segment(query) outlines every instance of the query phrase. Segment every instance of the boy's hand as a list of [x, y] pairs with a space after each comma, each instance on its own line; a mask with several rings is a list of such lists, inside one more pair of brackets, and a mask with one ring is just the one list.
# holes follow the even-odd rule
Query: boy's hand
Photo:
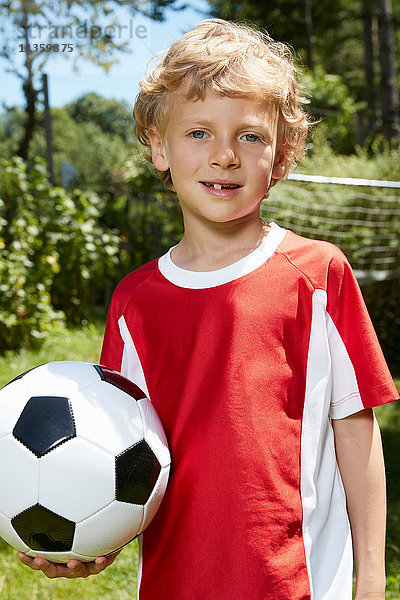
[[91, 562], [83, 563], [75, 559], [70, 559], [67, 564], [53, 563], [44, 558], [38, 557], [33, 558], [28, 556], [22, 552], [17, 553], [18, 557], [23, 564], [29, 567], [33, 570], [40, 570], [49, 578], [57, 578], [61, 577], [70, 578], [77, 578], [81, 577], [85, 578], [99, 573], [112, 564], [120, 551], [105, 557], [98, 557], [95, 561]]

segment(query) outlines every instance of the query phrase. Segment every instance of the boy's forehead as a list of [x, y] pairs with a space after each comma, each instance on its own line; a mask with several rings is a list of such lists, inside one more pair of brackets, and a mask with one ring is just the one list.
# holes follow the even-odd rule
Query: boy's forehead
[[229, 95], [219, 94], [209, 90], [206, 91], [204, 98], [188, 98], [186, 88], [182, 88], [170, 93], [168, 111], [170, 118], [183, 124], [190, 123], [199, 120], [212, 122], [214, 119], [219, 121], [222, 115], [227, 119], [241, 123], [256, 126], [266, 126], [276, 123], [278, 112], [277, 108], [271, 99], [264, 99], [249, 95], [227, 96]]

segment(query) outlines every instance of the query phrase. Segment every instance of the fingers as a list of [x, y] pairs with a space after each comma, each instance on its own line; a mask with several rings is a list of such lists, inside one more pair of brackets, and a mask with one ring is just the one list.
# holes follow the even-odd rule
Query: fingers
[[21, 562], [27, 566], [31, 567], [32, 569], [36, 570], [40, 567], [38, 567], [35, 565], [34, 564], [34, 559], [28, 556], [24, 553], [22, 552], [18, 552], [17, 555]]
[[42, 557], [37, 557], [33, 558], [28, 556], [22, 552], [18, 552], [18, 557], [23, 564], [29, 567], [33, 570], [39, 570], [43, 572], [46, 577], [51, 578], [65, 577], [66, 578], [85, 578], [91, 575], [97, 574], [113, 563], [119, 552], [113, 554], [106, 557], [99, 557], [93, 562], [83, 563], [75, 559], [70, 559], [67, 564], [53, 563]]
[[43, 572], [46, 576], [50, 578], [72, 576], [69, 574], [69, 570], [66, 565], [52, 563], [46, 559], [40, 557], [32, 558], [21, 552], [18, 552], [18, 557], [23, 564], [27, 566], [33, 570], [39, 570]]

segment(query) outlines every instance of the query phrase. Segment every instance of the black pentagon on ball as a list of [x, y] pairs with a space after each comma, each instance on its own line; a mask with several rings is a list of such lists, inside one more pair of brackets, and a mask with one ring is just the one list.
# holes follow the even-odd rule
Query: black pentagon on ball
[[39, 458], [52, 450], [59, 445], [76, 436], [76, 432], [72, 409], [68, 398], [56, 396], [36, 396], [30, 398], [23, 410], [13, 430], [13, 436], [34, 453]]
[[116, 499], [123, 502], [141, 505], [145, 504], [149, 498], [154, 488], [161, 470], [161, 467], [157, 458], [144, 439], [123, 452], [116, 457]]
[[11, 521], [13, 527], [19, 536], [29, 548], [36, 551], [51, 552], [65, 552], [71, 550], [73, 542], [75, 530], [75, 523], [61, 516], [38, 504], [13, 517]]

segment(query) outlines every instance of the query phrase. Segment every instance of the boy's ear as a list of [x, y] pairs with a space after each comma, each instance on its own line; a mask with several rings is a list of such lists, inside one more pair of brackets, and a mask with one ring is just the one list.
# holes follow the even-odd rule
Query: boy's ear
[[276, 149], [274, 163], [272, 170], [271, 176], [272, 182], [271, 180], [271, 185], [275, 185], [278, 180], [282, 179], [285, 173], [286, 159], [286, 150], [283, 144], [279, 144]]
[[152, 161], [157, 170], [162, 171], [167, 171], [169, 168], [169, 164], [165, 152], [165, 148], [164, 141], [162, 137], [155, 126], [150, 126], [148, 130], [148, 135], [151, 147]]

